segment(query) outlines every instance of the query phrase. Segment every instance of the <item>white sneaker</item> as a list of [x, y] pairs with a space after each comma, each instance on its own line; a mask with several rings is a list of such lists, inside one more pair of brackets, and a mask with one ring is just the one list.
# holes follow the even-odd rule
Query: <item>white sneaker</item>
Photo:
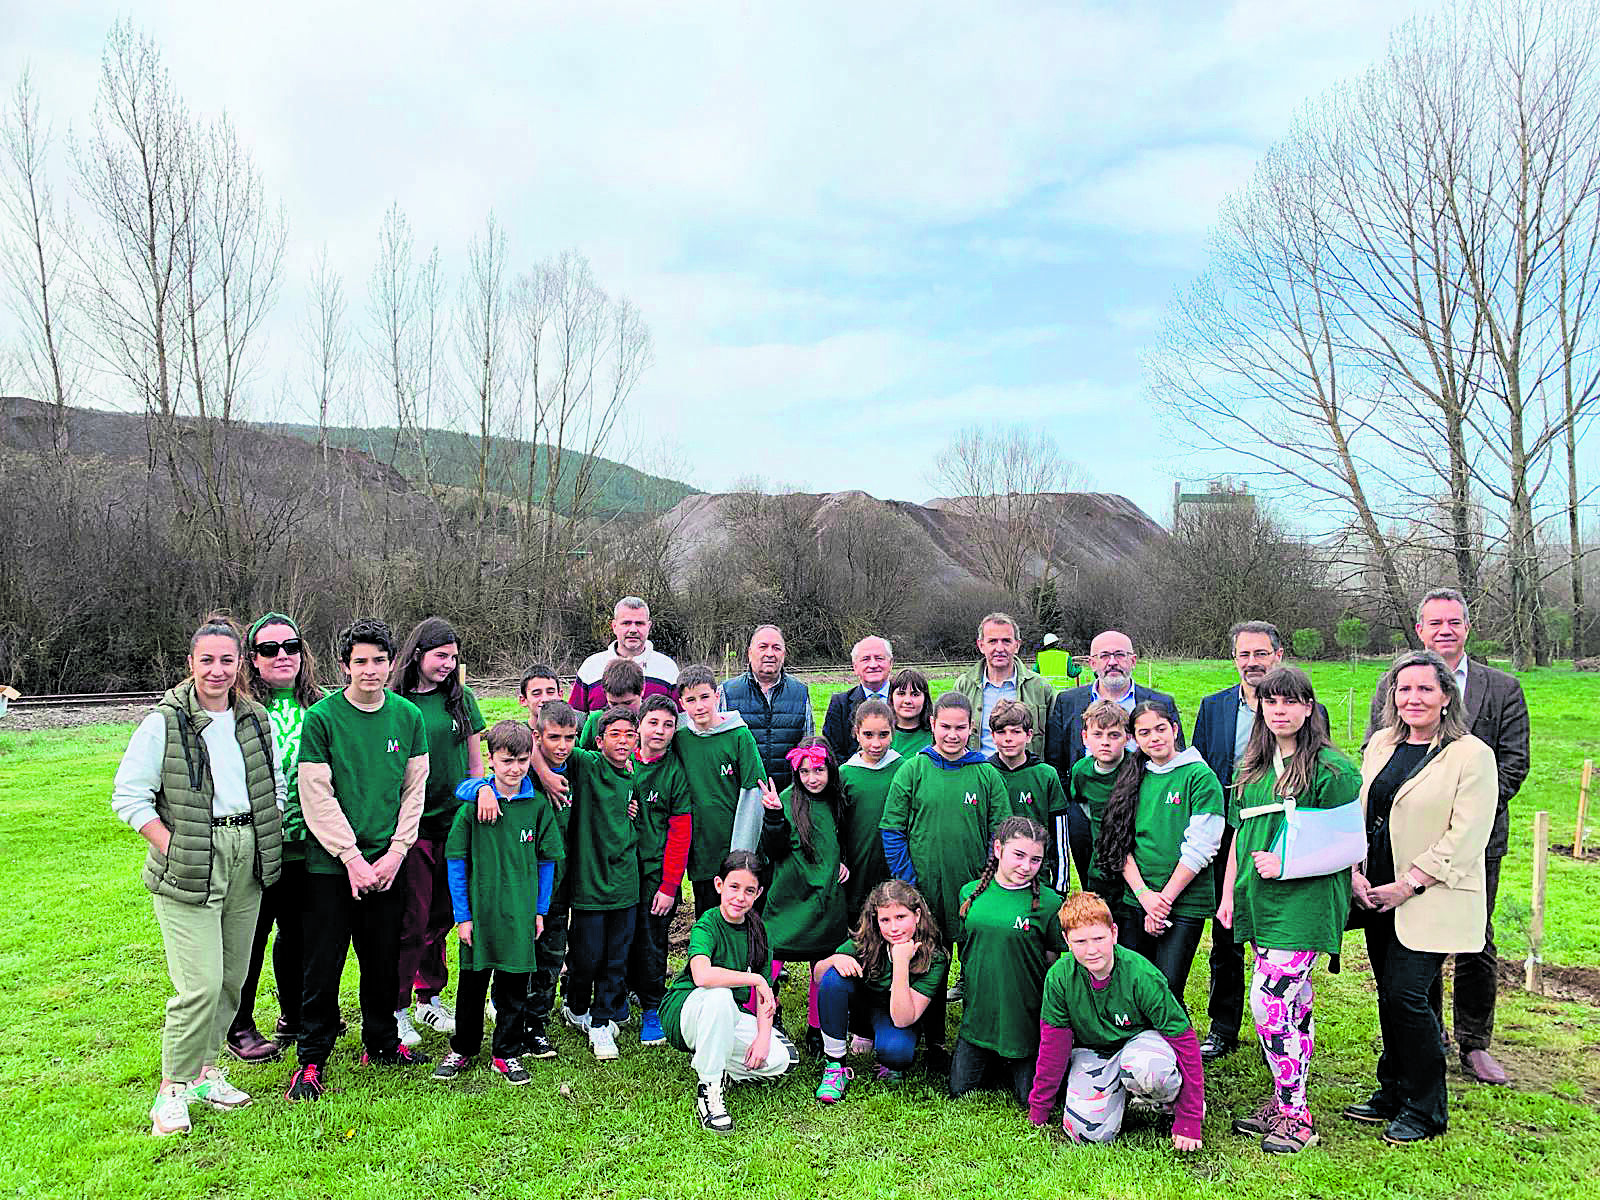
[[249, 1095], [230, 1083], [221, 1069], [213, 1064], [205, 1068], [198, 1079], [189, 1086], [190, 1097], [221, 1111], [228, 1111], [245, 1107], [253, 1102]]
[[725, 1107], [722, 1091], [722, 1080], [712, 1083], [700, 1082], [697, 1087], [696, 1109], [698, 1118], [703, 1128], [716, 1133], [723, 1134], [730, 1133], [733, 1128], [733, 1122]]
[[396, 1010], [395, 1014], [398, 1030], [398, 1035], [400, 1044], [407, 1047], [413, 1047], [420, 1044], [421, 1038], [414, 1026], [408, 1009]]
[[192, 1129], [189, 1111], [190, 1092], [187, 1085], [175, 1082], [164, 1085], [158, 1092], [149, 1114], [152, 1122], [151, 1132], [153, 1136], [164, 1136], [187, 1133]]
[[573, 1028], [587, 1033], [591, 1027], [591, 1018], [590, 1013], [576, 1014], [567, 1005], [563, 1004], [560, 1010], [560, 1014], [563, 1021]]
[[603, 1023], [590, 1025], [588, 1033], [591, 1048], [597, 1061], [612, 1061], [620, 1057], [615, 1038], [617, 1029], [613, 1022], [608, 1021]]
[[453, 1013], [443, 1005], [436, 995], [427, 1005], [417, 1004], [415, 1021], [443, 1034], [453, 1034], [456, 1030], [456, 1023]]

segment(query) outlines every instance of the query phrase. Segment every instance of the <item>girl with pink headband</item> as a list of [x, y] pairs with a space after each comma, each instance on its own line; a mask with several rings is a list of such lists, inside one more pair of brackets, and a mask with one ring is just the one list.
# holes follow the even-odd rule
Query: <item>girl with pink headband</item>
[[[794, 772], [794, 782], [780, 796], [765, 792], [762, 849], [773, 870], [764, 916], [776, 972], [783, 961], [803, 960], [813, 964], [831, 955], [844, 939], [848, 923], [844, 886], [849, 871], [842, 861], [837, 819], [842, 797], [837, 761], [824, 738], [813, 737], [803, 740], [785, 756]], [[809, 988], [807, 1048], [820, 1054], [821, 1039], [817, 1006], [817, 988], [814, 980]]]

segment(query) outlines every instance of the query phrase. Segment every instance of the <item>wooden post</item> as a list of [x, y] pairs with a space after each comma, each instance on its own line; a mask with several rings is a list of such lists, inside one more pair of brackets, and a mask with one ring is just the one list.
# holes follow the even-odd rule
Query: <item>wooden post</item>
[[1347, 741], [1353, 741], [1353, 705], [1355, 690], [1353, 687], [1348, 690], [1347, 699]]
[[1581, 775], [1580, 788], [1572, 849], [1572, 857], [1579, 860], [1583, 857], [1587, 803], [1593, 770], [1593, 759], [1585, 759]]
[[1534, 816], [1534, 849], [1531, 910], [1525, 978], [1525, 989], [1534, 992], [1542, 992], [1542, 967], [1541, 954], [1544, 929], [1549, 843], [1549, 811], [1539, 810]]

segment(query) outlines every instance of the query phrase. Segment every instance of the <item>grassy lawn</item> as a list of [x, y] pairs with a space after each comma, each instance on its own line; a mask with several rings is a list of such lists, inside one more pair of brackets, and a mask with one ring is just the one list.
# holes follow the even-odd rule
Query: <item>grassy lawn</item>
[[[1594, 1164], [1600, 1160], [1600, 1009], [1503, 990], [1496, 1043], [1518, 1086], [1499, 1090], [1465, 1083], [1451, 1068], [1452, 1131], [1441, 1142], [1407, 1151], [1381, 1148], [1371, 1132], [1340, 1121], [1337, 1109], [1370, 1089], [1377, 1039], [1374, 996], [1358, 938], [1348, 939], [1344, 973], [1317, 977], [1319, 1026], [1311, 1094], [1324, 1144], [1287, 1161], [1227, 1132], [1228, 1118], [1261, 1099], [1266, 1081], [1257, 1056], [1240, 1052], [1209, 1074], [1205, 1149], [1179, 1161], [1160, 1132], [1135, 1120], [1113, 1147], [1079, 1149], [1037, 1132], [998, 1095], [952, 1103], [919, 1076], [896, 1092], [858, 1082], [842, 1104], [825, 1110], [812, 1099], [820, 1067], [807, 1060], [779, 1086], [730, 1091], [736, 1134], [720, 1139], [697, 1129], [686, 1056], [623, 1041], [622, 1061], [602, 1068], [569, 1030], [556, 1033], [563, 1057], [533, 1066], [534, 1083], [514, 1090], [480, 1067], [454, 1086], [436, 1085], [419, 1073], [357, 1068], [358, 1038], [343, 1039], [329, 1067], [333, 1091], [319, 1103], [290, 1107], [280, 1100], [289, 1065], [232, 1066], [229, 1076], [259, 1099], [254, 1107], [228, 1116], [195, 1107], [195, 1132], [185, 1139], [151, 1140], [144, 1115], [159, 1075], [159, 1027], [169, 986], [148, 895], [136, 880], [142, 842], [111, 818], [106, 797], [129, 727], [98, 726], [66, 731], [0, 734], [0, 882], [15, 915], [0, 930], [0, 970], [16, 982], [0, 1026], [0, 1119], [8, 1133], [0, 1164], [0, 1193], [28, 1196], [410, 1196], [671, 1197], [748, 1190], [761, 1197], [966, 1195], [1027, 1189], [1027, 1194], [1111, 1197], [1270, 1196], [1412, 1197], [1598, 1195]], [[1595, 677], [1546, 670], [1523, 676], [1533, 714], [1533, 773], [1516, 801], [1500, 906], [1502, 956], [1524, 955], [1532, 811], [1550, 810], [1553, 841], [1570, 841], [1582, 758], [1600, 750], [1590, 725], [1600, 690]], [[1545, 962], [1574, 966], [1600, 965], [1600, 917], [1592, 900], [1600, 868], [1552, 857]], [[1312, 673], [1342, 744], [1351, 749], [1380, 667], [1318, 664]], [[1232, 681], [1230, 664], [1152, 664], [1154, 686], [1174, 693], [1190, 726], [1200, 697]], [[1204, 1027], [1205, 955], [1203, 946], [1185, 999]], [[259, 1009], [264, 1027], [276, 1016], [268, 970]], [[489, 719], [517, 711], [508, 700], [484, 703]], [[354, 970], [346, 974], [345, 1012], [355, 1014]], [[1353, 688], [1356, 731], [1347, 738], [1344, 714]], [[426, 1032], [425, 1049], [441, 1054], [444, 1039]], [[804, 995], [789, 993], [787, 1011], [803, 1011]]]

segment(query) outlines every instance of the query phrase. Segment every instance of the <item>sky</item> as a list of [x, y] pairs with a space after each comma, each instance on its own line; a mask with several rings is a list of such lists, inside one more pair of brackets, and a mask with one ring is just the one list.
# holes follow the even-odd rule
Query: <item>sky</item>
[[[1205, 268], [1207, 226], [1306, 101], [1372, 63], [1412, 4], [1389, 0], [1126, 3], [654, 4], [306, 4], [291, 0], [268, 7], [168, 2], [138, 13], [192, 110], [228, 113], [290, 217], [285, 279], [255, 382], [260, 396], [292, 394], [311, 263], [323, 245], [359, 311], [385, 210], [396, 202], [452, 269], [491, 209], [508, 232], [514, 263], [525, 266], [570, 248], [588, 256], [603, 287], [637, 304], [654, 338], [654, 362], [634, 392], [635, 461], [714, 492], [750, 476], [820, 492], [858, 488], [884, 498], [921, 501], [939, 493], [932, 461], [960, 428], [1021, 422], [1043, 428], [1087, 471], [1090, 489], [1123, 494], [1159, 520], [1169, 519], [1173, 479], [1196, 482], [1220, 467], [1174, 452], [1146, 399], [1140, 364], [1172, 296]], [[8, 82], [26, 65], [58, 137], [87, 127], [105, 33], [120, 14], [116, 5], [0, 3], [0, 62]]]

